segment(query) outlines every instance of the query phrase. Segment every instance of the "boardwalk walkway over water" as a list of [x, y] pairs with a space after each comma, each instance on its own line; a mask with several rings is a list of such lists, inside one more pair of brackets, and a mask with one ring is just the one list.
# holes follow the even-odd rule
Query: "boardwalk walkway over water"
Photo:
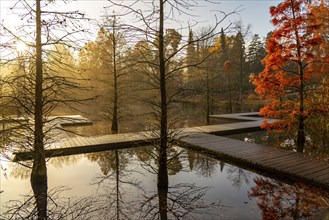
[[177, 139], [178, 144], [181, 146], [204, 151], [214, 154], [235, 162], [270, 172], [273, 174], [278, 174], [298, 181], [302, 181], [306, 182], [329, 189], [329, 164], [320, 161], [304, 155], [303, 154], [281, 149], [277, 149], [270, 147], [252, 143], [248, 143], [241, 141], [219, 136], [211, 135], [203, 133], [199, 133], [197, 134], [191, 134], [183, 138]]
[[[267, 171], [278, 175], [285, 176], [292, 179], [306, 182], [329, 189], [329, 164], [325, 163], [302, 154], [252, 143], [248, 143], [219, 136], [213, 135], [212, 134], [222, 135], [259, 130], [262, 120], [253, 116], [248, 116], [236, 113], [235, 117], [245, 117], [243, 119], [248, 121], [219, 125], [212, 125], [181, 129], [181, 132], [174, 140], [181, 146], [205, 151], [251, 167]], [[139, 133], [132, 133], [109, 135], [94, 137], [80, 137], [63, 139], [58, 142], [51, 144], [46, 152], [47, 157], [93, 152], [135, 146], [147, 145], [156, 140], [151, 132], [141, 132]], [[16, 153], [15, 160], [22, 160], [31, 159], [31, 153], [24, 152], [20, 153]]]

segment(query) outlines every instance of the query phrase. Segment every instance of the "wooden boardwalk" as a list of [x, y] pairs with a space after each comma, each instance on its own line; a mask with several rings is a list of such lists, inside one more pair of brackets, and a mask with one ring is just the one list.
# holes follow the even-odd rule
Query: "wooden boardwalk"
[[228, 114], [210, 115], [211, 118], [215, 118], [230, 119], [230, 120], [232, 119], [246, 121], [263, 121], [263, 117], [259, 116], [259, 112], [245, 112], [247, 113], [242, 113]]
[[[212, 125], [181, 129], [179, 133], [175, 138], [174, 141], [181, 146], [205, 151], [245, 165], [270, 172], [276, 175], [286, 176], [290, 179], [307, 182], [321, 187], [329, 189], [329, 164], [324, 163], [299, 153], [246, 142], [213, 135], [212, 134], [223, 135], [260, 130], [260, 126], [263, 122], [258, 117], [250, 116], [255, 118], [241, 122], [219, 125]], [[125, 148], [135, 146], [149, 145], [152, 141], [157, 141], [156, 135], [151, 132], [141, 132], [137, 133], [129, 133], [99, 136], [95, 137], [86, 137], [64, 138], [57, 142], [47, 145], [46, 157], [50, 157], [102, 151], [119, 148]], [[14, 161], [25, 160], [32, 159], [32, 152], [20, 152], [15, 154]], [[236, 117], [247, 117], [244, 119], [251, 117], [241, 115]]]
[[[126, 147], [137, 146], [148, 144], [156, 139], [153, 134], [153, 132], [125, 133], [121, 134], [97, 136], [93, 137], [82, 137], [70, 138], [62, 134], [62, 130], [53, 128], [53, 136], [57, 136], [61, 138], [61, 140], [55, 143], [49, 144], [46, 147], [46, 157], [51, 157], [76, 154], [79, 153], [88, 153]], [[260, 126], [263, 122], [260, 120], [255, 120], [251, 119], [248, 121], [225, 124], [201, 126], [188, 128], [182, 128], [178, 133], [184, 134], [195, 133], [206, 133], [220, 135], [234, 134], [261, 130]], [[60, 126], [64, 123], [76, 124], [78, 122], [85, 123], [89, 123], [88, 119], [82, 117], [78, 115], [76, 116], [57, 116], [49, 118], [50, 122], [47, 126], [54, 126], [52, 127]], [[13, 160], [16, 161], [28, 160], [32, 159], [32, 152], [16, 152]], [[234, 114], [236, 118], [240, 114]], [[60, 132], [56, 134], [57, 129]]]
[[50, 116], [46, 119], [50, 122], [52, 122], [58, 124], [62, 126], [71, 126], [84, 125], [88, 125], [92, 124], [92, 121], [80, 115], [65, 115], [63, 116]]
[[294, 180], [307, 182], [321, 187], [329, 189], [329, 164], [320, 161], [304, 155], [303, 154], [281, 149], [277, 149], [270, 147], [252, 143], [250, 143], [219, 136], [211, 135], [203, 133], [194, 133], [196, 134], [191, 134], [185, 137], [181, 137], [176, 140], [181, 146], [205, 151], [223, 157], [232, 161], [238, 162], [248, 166], [271, 172], [271, 173], [284, 176]]
[[263, 130], [259, 127], [261, 126], [263, 122], [259, 120], [257, 121], [253, 121], [239, 122], [226, 124], [210, 125], [194, 127], [181, 129], [181, 132], [186, 133], [203, 133], [221, 135], [237, 134], [241, 133], [257, 131]]
[[[65, 138], [57, 142], [50, 144], [46, 146], [45, 157], [53, 157], [87, 153], [105, 151], [107, 150], [127, 148], [135, 146], [142, 146], [149, 145], [153, 141], [157, 140], [153, 134], [149, 132], [140, 132], [138, 133], [127, 133], [111, 135], [106, 135], [94, 137], [83, 137]], [[32, 160], [32, 152], [16, 152], [13, 161], [17, 161]]]
[[[56, 133], [57, 129], [53, 129], [53, 133], [61, 138], [61, 140], [57, 142], [46, 145], [46, 157], [51, 157], [69, 155], [81, 153], [87, 153], [108, 150], [119, 148], [137, 146], [145, 145], [156, 140], [155, 135], [151, 132], [126, 133], [91, 137], [78, 137], [70, 138]], [[183, 128], [178, 131], [179, 135], [178, 136], [194, 133], [204, 133], [222, 135], [234, 134], [261, 130], [260, 126], [263, 122], [259, 121], [250, 121], [248, 122], [243, 122], [220, 125], [212, 125], [187, 128]], [[20, 161], [32, 159], [32, 152], [16, 152], [13, 161]]]

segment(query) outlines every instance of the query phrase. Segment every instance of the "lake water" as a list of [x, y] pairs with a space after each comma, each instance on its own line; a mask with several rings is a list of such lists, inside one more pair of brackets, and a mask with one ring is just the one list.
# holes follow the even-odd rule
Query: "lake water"
[[[48, 162], [49, 194], [50, 194], [49, 205], [53, 219], [60, 216], [64, 219], [158, 219], [159, 209], [166, 208], [169, 219], [261, 219], [265, 216], [275, 219], [283, 219], [303, 218], [325, 208], [328, 201], [327, 193], [302, 184], [289, 184], [238, 167], [204, 154], [194, 151], [176, 147], [170, 148], [168, 162], [169, 184], [167, 199], [167, 208], [159, 207], [157, 181], [157, 152], [155, 148], [151, 147], [134, 148], [70, 156], [51, 158]], [[5, 212], [11, 209], [11, 213], [15, 212], [15, 208], [20, 207], [20, 213], [24, 216], [33, 210], [33, 205], [28, 202], [22, 207], [23, 202], [28, 200], [31, 195], [31, 189], [29, 180], [30, 170], [20, 165], [1, 161], [2, 167], [0, 177], [1, 181], [0, 190], [1, 215], [0, 219], [6, 219]]]

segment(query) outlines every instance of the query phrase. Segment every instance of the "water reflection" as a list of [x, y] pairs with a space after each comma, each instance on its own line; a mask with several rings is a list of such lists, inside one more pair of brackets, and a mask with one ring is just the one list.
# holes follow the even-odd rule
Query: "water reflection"
[[233, 167], [228, 168], [227, 170], [228, 178], [232, 183], [232, 185], [238, 189], [240, 189], [242, 185], [250, 185], [250, 183], [251, 173], [242, 169], [241, 168], [232, 166]]
[[133, 169], [136, 164], [134, 158], [134, 153], [133, 149], [128, 149], [124, 151], [117, 150], [100, 153], [95, 153], [87, 155], [87, 158], [92, 161], [96, 161], [99, 165], [102, 173], [94, 178], [92, 185], [97, 185], [98, 189], [98, 197], [102, 204], [102, 210], [98, 215], [102, 217], [102, 219], [133, 219], [129, 216], [136, 216], [138, 212], [136, 206], [140, 203], [139, 199], [130, 200], [132, 196], [138, 198], [138, 195], [144, 192], [136, 175], [131, 175], [134, 173], [139, 174], [138, 170]]
[[[182, 183], [169, 186], [168, 180], [169, 176], [173, 176], [180, 172], [183, 168], [181, 154], [183, 150], [175, 147], [168, 149], [168, 157], [160, 157], [157, 147], [149, 147], [147, 148], [141, 148], [131, 149], [125, 152], [115, 151], [88, 155], [88, 158], [97, 162], [100, 166], [103, 175], [96, 177], [95, 182], [98, 186], [99, 192], [103, 193], [104, 204], [109, 204], [103, 210], [102, 217], [112, 219], [138, 219], [142, 218], [151, 219], [180, 219], [198, 213], [206, 214], [208, 209], [215, 206], [215, 203], [208, 203], [202, 200], [207, 191], [208, 187], [198, 187], [196, 184]], [[157, 180], [156, 190], [149, 190], [156, 187], [147, 184], [142, 184], [137, 177], [141, 175], [153, 179], [153, 184]], [[159, 169], [159, 161], [164, 159], [168, 166], [168, 170], [163, 170]], [[138, 163], [143, 166], [137, 166]], [[129, 167], [127, 162], [129, 159]]]
[[[204, 198], [209, 188], [208, 186], [201, 187], [189, 182], [185, 183], [171, 184], [168, 175], [173, 176], [183, 170], [183, 158], [186, 158], [186, 153], [183, 149], [172, 146], [167, 150], [167, 154], [160, 154], [159, 149], [155, 148], [147, 151], [147, 155], [154, 155], [150, 158], [155, 158], [154, 162], [143, 160], [144, 167], [149, 166], [150, 170], [154, 171], [157, 176], [157, 191], [149, 194], [145, 194], [145, 201], [140, 205], [141, 213], [144, 213], [142, 217], [148, 219], [188, 219], [192, 217], [196, 220], [198, 215], [203, 218], [207, 215], [211, 215], [211, 209], [215, 207], [219, 207], [219, 204], [207, 202]], [[168, 164], [168, 171], [161, 168], [161, 163], [165, 163]]]
[[[5, 163], [9, 166], [7, 169], [11, 170], [11, 176], [16, 177], [14, 178], [26, 179], [30, 178], [31, 173], [32, 161], [18, 161], [20, 162], [10, 163]], [[83, 155], [73, 155], [69, 157], [54, 157], [47, 161], [47, 164], [52, 166], [53, 167], [60, 168], [64, 166], [73, 165], [77, 163], [82, 156]]]
[[187, 154], [189, 165], [189, 167], [191, 171], [194, 170], [200, 175], [206, 177], [210, 177], [213, 175], [214, 175], [216, 169], [216, 165], [220, 163], [221, 165], [221, 171], [222, 171], [224, 167], [224, 163], [215, 159], [212, 158], [206, 155], [198, 153], [192, 150], [187, 149]]
[[[50, 219], [178, 219], [267, 219], [271, 217], [276, 218], [302, 218], [311, 215], [329, 205], [328, 192], [300, 184], [291, 185], [259, 175], [192, 150], [187, 150], [174, 146], [167, 151], [166, 163], [168, 164], [168, 184], [157, 183], [163, 179], [158, 176], [166, 175], [161, 172], [158, 165], [159, 157], [157, 148], [152, 146], [148, 147], [117, 150], [91, 154], [52, 158], [48, 161], [49, 182], [48, 211]], [[1, 204], [0, 219], [35, 219], [35, 202], [31, 192], [29, 180], [24, 178], [29, 177], [28, 170], [18, 165], [7, 167], [8, 179], [1, 177], [1, 188], [4, 192], [0, 194]]]
[[[96, 219], [98, 218], [97, 214], [100, 209], [100, 204], [97, 198], [93, 197], [78, 198], [66, 197], [65, 194], [69, 189], [62, 187], [52, 188], [48, 193], [47, 200], [48, 205], [47, 206], [47, 219], [75, 219], [79, 220], [92, 219]], [[1, 216], [0, 214], [1, 219], [14, 219], [12, 220], [21, 219], [39, 219], [37, 210], [36, 205], [34, 200], [36, 196], [29, 194], [21, 196], [16, 200], [11, 200], [2, 207], [6, 210]]]
[[302, 184], [298, 184], [288, 185], [273, 179], [266, 178], [258, 177], [253, 180], [257, 184], [250, 191], [249, 196], [257, 198], [257, 202], [258, 206], [262, 212], [262, 219], [304, 219], [309, 216], [313, 215], [320, 210], [328, 207], [329, 201], [329, 192], [322, 190]]

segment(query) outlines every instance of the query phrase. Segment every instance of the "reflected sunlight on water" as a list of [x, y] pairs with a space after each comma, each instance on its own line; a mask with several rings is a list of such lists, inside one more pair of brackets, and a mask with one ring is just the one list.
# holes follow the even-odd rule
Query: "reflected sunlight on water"
[[[261, 219], [263, 215], [284, 216], [291, 216], [296, 214], [300, 217], [305, 217], [325, 207], [325, 201], [316, 191], [312, 192], [305, 186], [307, 190], [301, 185], [289, 185], [281, 182], [243, 169], [194, 151], [183, 149], [175, 146], [169, 153], [170, 161], [168, 165], [169, 180], [168, 197], [168, 205], [173, 208], [168, 211], [168, 217], [178, 215], [185, 219]], [[157, 167], [154, 147], [145, 147], [70, 156], [51, 158], [48, 163], [49, 192], [57, 187], [65, 186], [65, 191], [55, 198], [57, 203], [67, 208], [74, 200], [82, 202], [90, 208], [97, 205], [98, 208], [92, 208], [94, 215], [87, 217], [91, 219], [111, 219], [118, 215], [123, 219], [129, 218], [134, 219], [151, 219], [158, 214], [157, 179]], [[5, 172], [9, 178], [4, 178], [4, 170], [1, 171], [1, 188], [4, 192], [0, 194], [2, 215], [4, 215], [7, 202], [11, 200], [23, 200], [23, 196], [31, 193], [29, 178], [29, 169], [16, 164], [9, 163]], [[71, 202], [58, 202], [65, 198], [70, 198]], [[266, 198], [263, 197], [266, 191]]]

